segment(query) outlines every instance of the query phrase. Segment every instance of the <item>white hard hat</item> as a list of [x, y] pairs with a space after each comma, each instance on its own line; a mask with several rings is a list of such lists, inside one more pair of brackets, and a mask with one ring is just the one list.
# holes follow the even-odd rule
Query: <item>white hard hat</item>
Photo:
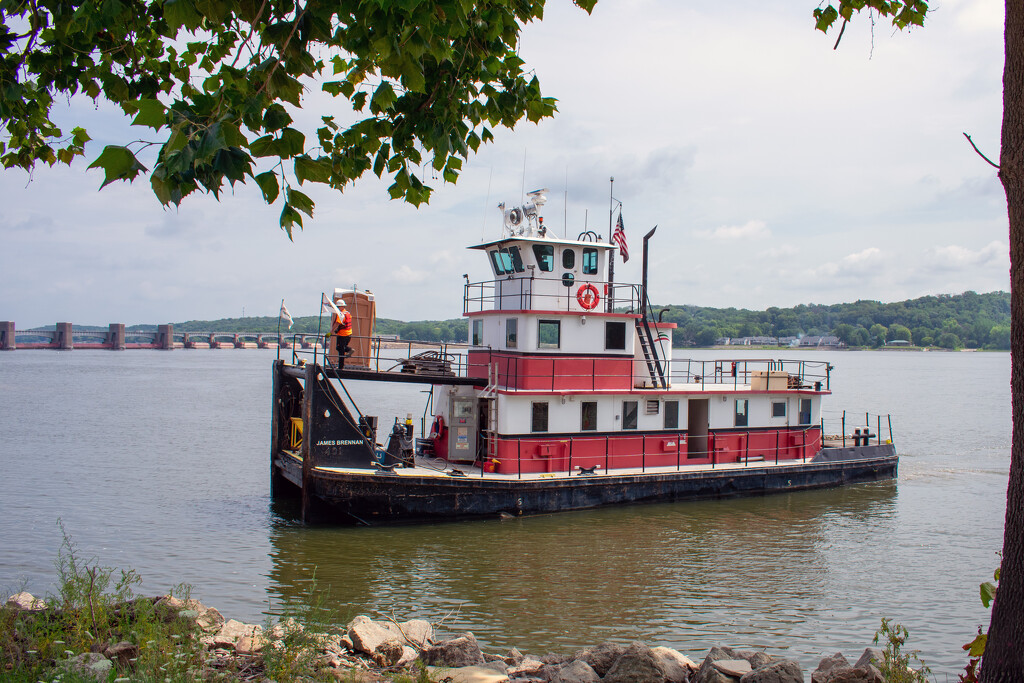
[[342, 307], [346, 307], [347, 306], [345, 301], [343, 299], [339, 299], [337, 302], [338, 305]]

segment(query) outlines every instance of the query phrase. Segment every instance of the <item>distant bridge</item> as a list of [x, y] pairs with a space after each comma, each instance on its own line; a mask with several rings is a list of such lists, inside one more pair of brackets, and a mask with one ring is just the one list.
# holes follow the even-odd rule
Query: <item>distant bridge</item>
[[58, 322], [53, 329], [17, 330], [14, 321], [0, 321], [0, 350], [31, 349], [53, 349], [57, 350], [88, 349], [124, 350], [129, 349], [154, 349], [171, 350], [177, 348], [289, 348], [296, 347], [309, 349], [323, 346], [320, 335], [307, 333], [286, 334], [255, 332], [175, 332], [171, 324], [159, 325], [155, 331], [126, 330], [125, 324], [111, 323], [106, 330], [75, 329], [72, 323]]

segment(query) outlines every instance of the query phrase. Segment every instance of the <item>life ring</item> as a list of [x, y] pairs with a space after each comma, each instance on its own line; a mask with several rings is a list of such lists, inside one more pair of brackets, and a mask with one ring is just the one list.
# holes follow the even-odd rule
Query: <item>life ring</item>
[[581, 307], [586, 310], [591, 310], [597, 307], [600, 297], [597, 288], [592, 284], [580, 285], [580, 287], [577, 292], [577, 300]]

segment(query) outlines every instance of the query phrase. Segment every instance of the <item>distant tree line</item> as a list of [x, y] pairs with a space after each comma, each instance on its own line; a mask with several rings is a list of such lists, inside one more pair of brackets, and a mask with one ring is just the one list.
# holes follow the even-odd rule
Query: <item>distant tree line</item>
[[[662, 320], [678, 324], [674, 338], [675, 346], [713, 346], [718, 339], [762, 336], [783, 337], [810, 335], [834, 335], [850, 347], [876, 347], [900, 339], [914, 345], [947, 348], [1009, 349], [1010, 297], [1007, 292], [977, 293], [969, 291], [962, 294], [929, 296], [888, 304], [867, 300], [851, 303], [827, 305], [808, 304], [789, 308], [772, 307], [762, 311], [682, 305], [654, 306], [656, 312], [665, 309]], [[378, 317], [375, 330], [380, 335], [398, 335], [400, 339], [439, 342], [467, 342], [468, 326], [466, 318], [407, 322]], [[174, 323], [175, 331], [276, 332], [278, 325], [277, 317], [247, 317]], [[330, 325], [327, 317], [308, 316], [295, 318], [290, 333], [325, 333]], [[282, 331], [287, 332], [287, 324], [282, 324]], [[133, 328], [154, 328], [148, 325]]]
[[966, 348], [1009, 349], [1010, 297], [1008, 292], [977, 293], [969, 291], [958, 295], [939, 295], [885, 304], [869, 300], [830, 305], [801, 305], [791, 308], [771, 307], [764, 311], [729, 308], [724, 309], [693, 306], [660, 306], [655, 309], [667, 308], [662, 319], [679, 325], [674, 337], [676, 346], [712, 346], [717, 339], [762, 336], [780, 337], [810, 335], [833, 335], [849, 346], [878, 347], [895, 340], [902, 340], [918, 346], [933, 346], [951, 349]]

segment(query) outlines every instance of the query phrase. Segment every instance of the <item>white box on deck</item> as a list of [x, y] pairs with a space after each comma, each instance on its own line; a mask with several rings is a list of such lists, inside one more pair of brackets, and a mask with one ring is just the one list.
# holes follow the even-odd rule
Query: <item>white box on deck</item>
[[784, 371], [753, 371], [751, 381], [751, 391], [781, 391], [788, 389], [788, 383], [789, 373]]

